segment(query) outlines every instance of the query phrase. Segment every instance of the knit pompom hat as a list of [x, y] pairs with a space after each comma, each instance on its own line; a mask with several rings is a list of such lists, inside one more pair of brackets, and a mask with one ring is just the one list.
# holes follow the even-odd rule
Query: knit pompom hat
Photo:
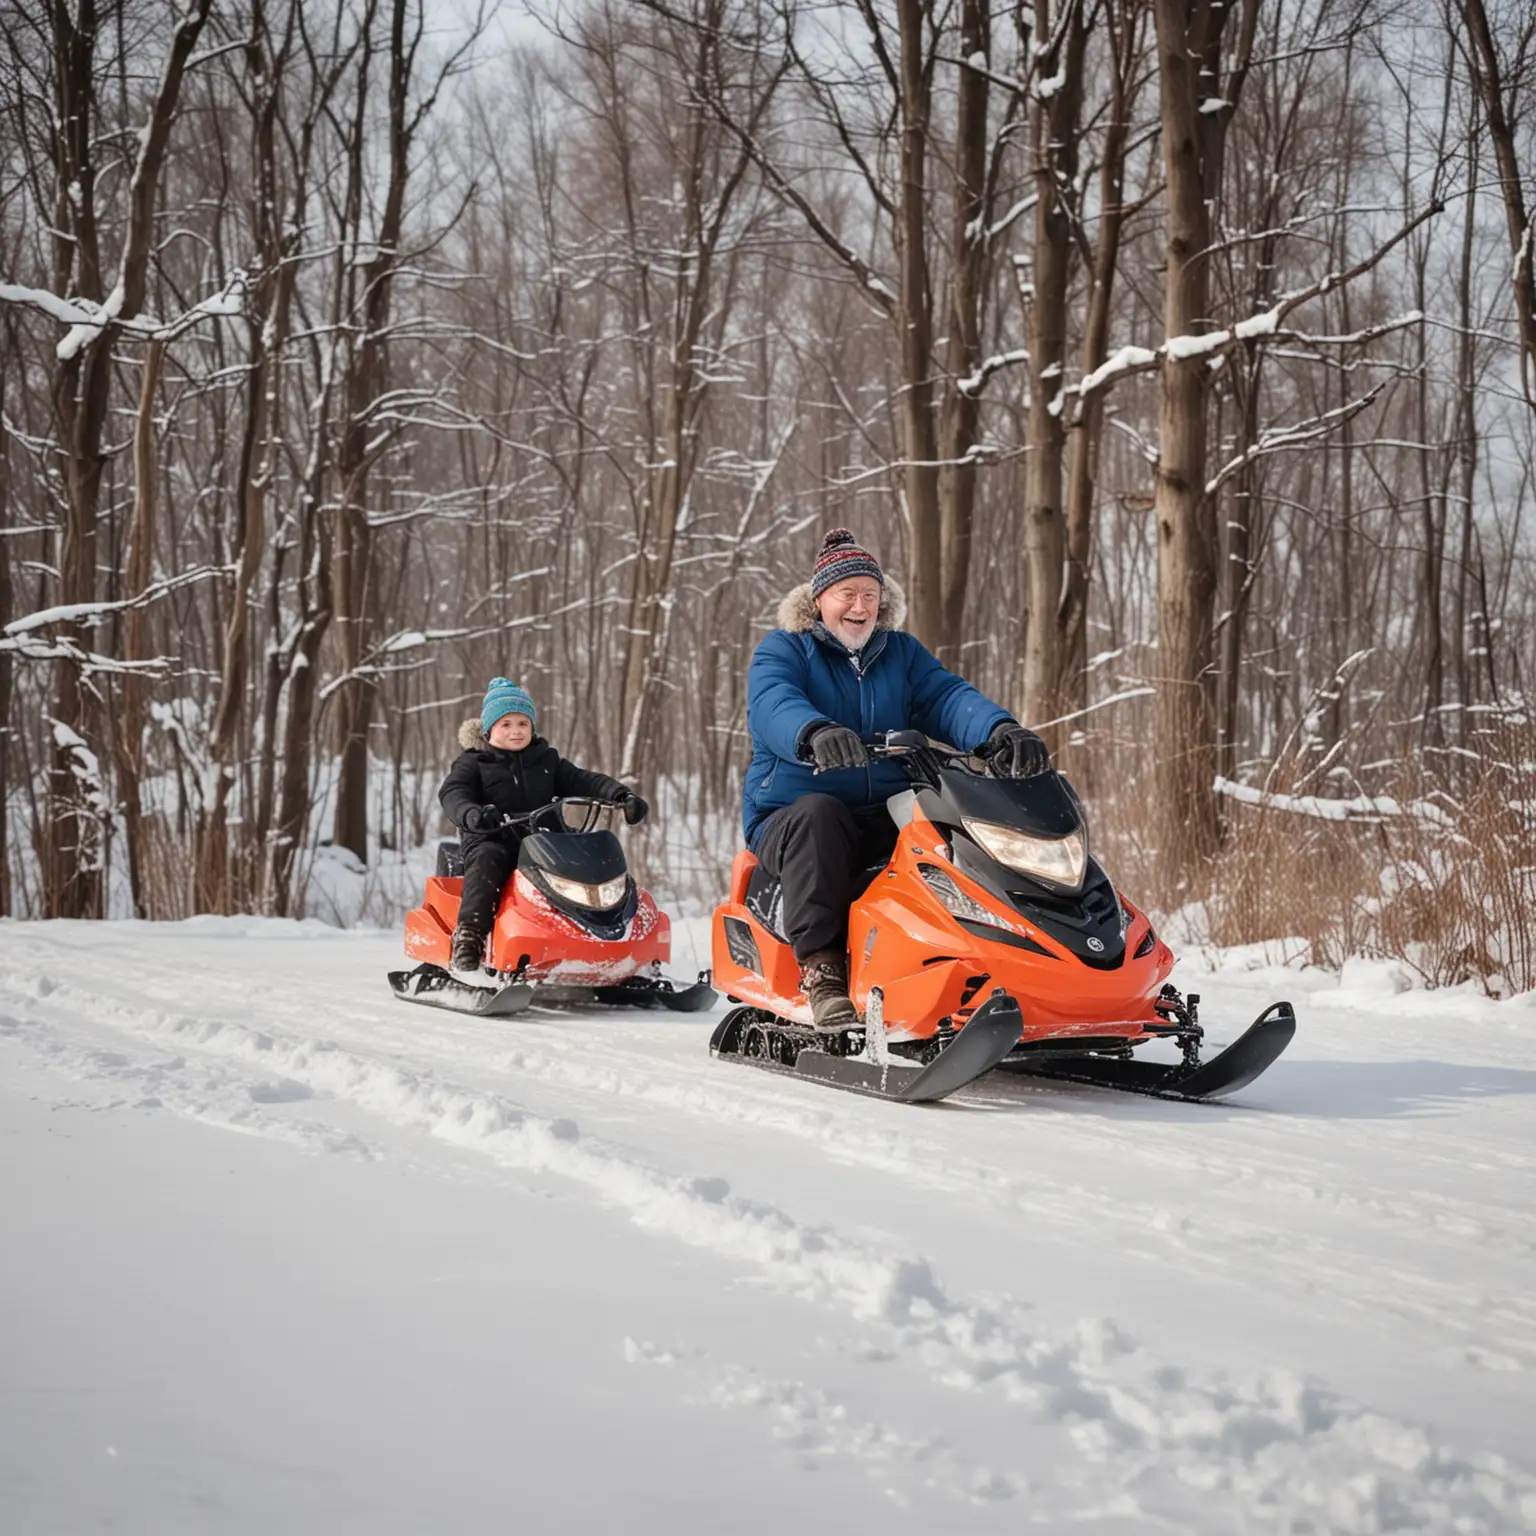
[[536, 707], [530, 695], [520, 687], [504, 677], [495, 677], [488, 685], [481, 711], [481, 725], [487, 736], [496, 722], [508, 714], [517, 713], [526, 715], [532, 724], [536, 725]]
[[857, 543], [855, 535], [847, 528], [837, 528], [827, 533], [813, 571], [811, 591], [814, 598], [836, 583], [855, 577], [871, 577], [883, 586], [885, 578], [878, 561]]

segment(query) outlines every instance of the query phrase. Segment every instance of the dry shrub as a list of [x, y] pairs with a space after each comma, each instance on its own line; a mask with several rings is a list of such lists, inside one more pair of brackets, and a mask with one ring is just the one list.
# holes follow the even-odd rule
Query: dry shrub
[[1229, 837], [1211, 866], [1203, 907], [1205, 938], [1221, 946], [1290, 940], [1311, 962], [1335, 968], [1352, 955], [1398, 960], [1433, 988], [1474, 981], [1494, 996], [1536, 989], [1536, 733], [1521, 721], [1503, 720], [1477, 732], [1466, 751], [1444, 754], [1445, 772], [1432, 771], [1422, 756], [1352, 775], [1358, 793], [1323, 804], [1298, 764], [1281, 762], [1270, 773], [1261, 804], [1225, 800]]
[[190, 916], [195, 909], [191, 861], [189, 857], [187, 841], [163, 814], [151, 813], [145, 817], [143, 825], [144, 864], [142, 898], [146, 916], [155, 920], [178, 920]]

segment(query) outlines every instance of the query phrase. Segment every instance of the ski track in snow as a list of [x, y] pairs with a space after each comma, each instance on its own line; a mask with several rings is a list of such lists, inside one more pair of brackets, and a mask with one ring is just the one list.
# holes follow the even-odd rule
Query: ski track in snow
[[[871, 1103], [707, 1060], [707, 1024], [653, 1016], [486, 1021], [401, 1006], [388, 998], [379, 969], [392, 947], [377, 940], [283, 942], [212, 925], [160, 929], [0, 925], [0, 1033], [38, 1067], [94, 1086], [82, 1105], [164, 1112], [318, 1153], [410, 1161], [413, 1136], [453, 1150], [466, 1177], [543, 1176], [719, 1268], [710, 1285], [766, 1286], [804, 1303], [850, 1361], [929, 1380], [931, 1413], [920, 1425], [874, 1418], [830, 1385], [711, 1355], [683, 1340], [621, 1339], [626, 1360], [701, 1411], [727, 1409], [763, 1430], [792, 1466], [852, 1458], [895, 1507], [925, 1488], [975, 1508], [1015, 1503], [1020, 1520], [1101, 1522], [1104, 1529], [1322, 1532], [1515, 1532], [1536, 1529], [1536, 1482], [1529, 1467], [1348, 1395], [1290, 1364], [1179, 1360], [1138, 1337], [1136, 1277], [1157, 1274], [1174, 1294], [1185, 1271], [1215, 1262], [1221, 1283], [1305, 1310], [1327, 1305], [1389, 1348], [1420, 1350], [1427, 1370], [1455, 1367], [1528, 1391], [1536, 1360], [1536, 1305], [1529, 1282], [1536, 1243], [1529, 1136], [1483, 1145], [1474, 1116], [1448, 1136], [1420, 1137], [1418, 1127], [1484, 1094], [1535, 1094], [1536, 1072], [1520, 1077], [1518, 1039], [1489, 1030], [1485, 1059], [1389, 1115], [1263, 1112], [1278, 1094], [1266, 1081], [1247, 1090], [1249, 1108], [1174, 1106], [1017, 1080], [979, 1084], [960, 1107], [927, 1112]], [[1131, 1267], [1122, 1318], [1037, 1312], [1028, 1263], [1059, 1249]], [[1042, 1441], [1018, 1466], [989, 1466], [934, 1430], [950, 1393], [982, 1395], [1021, 1445]], [[1015, 1249], [984, 1285], [936, 1260], [954, 1226]], [[1415, 1178], [1365, 1182], [1354, 1175], [1373, 1160], [1413, 1162]], [[1322, 1011], [1316, 994], [1298, 998], [1304, 1041]], [[1134, 1194], [1114, 1175], [1134, 1162]]]

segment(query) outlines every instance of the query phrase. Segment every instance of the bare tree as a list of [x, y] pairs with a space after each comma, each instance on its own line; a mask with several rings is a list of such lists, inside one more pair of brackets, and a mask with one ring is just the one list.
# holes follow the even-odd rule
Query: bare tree
[[[97, 518], [104, 461], [103, 446], [114, 352], [124, 324], [141, 314], [146, 289], [155, 199], [187, 64], [208, 16], [212, 0], [194, 0], [175, 25], [130, 171], [128, 210], [113, 289], [107, 293], [97, 204], [96, 79], [97, 8], [94, 0], [83, 0], [78, 9], [50, 0], [46, 12], [54, 43], [54, 90], [59, 131], [56, 136], [53, 292], [77, 294], [90, 305], [90, 318], [72, 328], [59, 345], [53, 395], [63, 455], [66, 493], [58, 596], [64, 609], [96, 600]], [[80, 662], [64, 657], [57, 666], [54, 702], [54, 747], [45, 871], [48, 911], [57, 916], [94, 916], [102, 911], [99, 845], [104, 808], [98, 758], [89, 743], [102, 741], [95, 696]], [[66, 619], [60, 636], [77, 647], [84, 631]]]
[[1517, 97], [1533, 65], [1532, 57], [1536, 44], [1536, 18], [1528, 6], [1514, 6], [1512, 16], [1501, 18], [1498, 30], [1505, 47], [1498, 46], [1484, 0], [1458, 0], [1457, 10], [1469, 37], [1456, 37], [1469, 62], [1497, 163], [1512, 265], [1510, 278], [1522, 353], [1522, 379], [1527, 402], [1536, 411], [1536, 258], [1517, 140]]
[[[1166, 178], [1167, 267], [1164, 291], [1164, 333], [1179, 345], [1160, 367], [1159, 453], [1154, 511], [1159, 535], [1158, 704], [1159, 798], [1167, 851], [1201, 856], [1216, 848], [1215, 804], [1212, 795], [1214, 734], [1210, 698], [1217, 541], [1213, 501], [1206, 492], [1209, 361], [1196, 338], [1211, 327], [1209, 250], [1213, 235], [1212, 211], [1220, 195], [1227, 130], [1239, 102], [1251, 58], [1260, 0], [1219, 7], [1176, 0], [1155, 0], [1164, 163]], [[1229, 50], [1222, 45], [1234, 19], [1236, 35]]]
[[[1099, 150], [1097, 238], [1085, 263], [1090, 271], [1080, 353], [1081, 376], [1088, 377], [1105, 364], [1116, 295], [1116, 278], [1122, 238], [1129, 212], [1125, 184], [1131, 124], [1142, 57], [1145, 10], [1126, 0], [1105, 0], [1104, 19], [1108, 51], [1109, 94], [1104, 135]], [[1087, 704], [1087, 624], [1096, 491], [1105, 405], [1105, 395], [1095, 392], [1084, 397], [1073, 420], [1063, 547], [1064, 562], [1056, 618], [1057, 673], [1051, 691], [1056, 713], [1078, 717]], [[1079, 219], [1079, 239], [1086, 239]]]
[[1059, 713], [1060, 622], [1065, 544], [1064, 470], [1068, 291], [1077, 251], [1072, 224], [1088, 23], [1086, 6], [1075, 0], [1053, 7], [1049, 0], [1036, 0], [1035, 18], [1040, 79], [1036, 82], [1032, 126], [1035, 190], [1033, 289], [1029, 306], [1029, 365], [1031, 382], [1028, 429], [1029, 456], [1022, 543], [1027, 566], [1027, 602], [1022, 687], [1022, 718], [1046, 721]]

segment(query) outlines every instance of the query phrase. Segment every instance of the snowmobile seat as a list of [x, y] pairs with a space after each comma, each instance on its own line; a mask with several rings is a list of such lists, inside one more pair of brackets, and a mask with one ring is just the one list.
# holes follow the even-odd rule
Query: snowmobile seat
[[435, 872], [436, 878], [462, 878], [464, 871], [463, 857], [461, 844], [456, 840], [444, 840], [437, 843]]

